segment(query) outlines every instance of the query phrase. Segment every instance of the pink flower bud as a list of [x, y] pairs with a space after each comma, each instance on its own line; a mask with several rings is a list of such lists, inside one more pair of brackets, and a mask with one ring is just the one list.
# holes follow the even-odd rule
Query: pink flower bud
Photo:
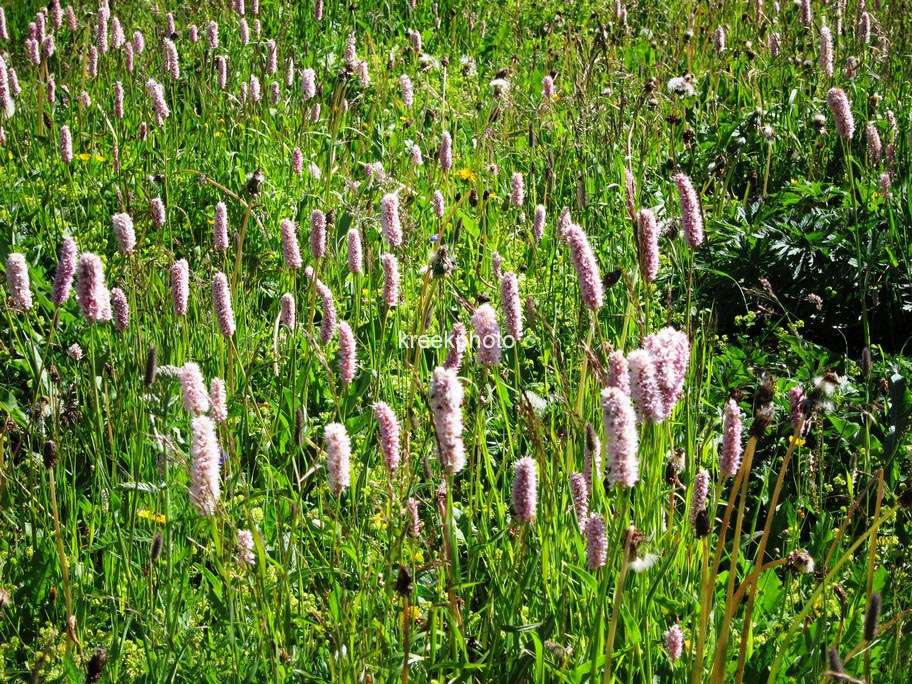
[[348, 267], [351, 274], [361, 274], [363, 271], [363, 265], [362, 242], [361, 235], [357, 228], [351, 228], [348, 233], [347, 240], [347, 251]]
[[824, 76], [828, 78], [832, 78], [834, 74], [833, 41], [832, 34], [829, 28], [825, 26], [820, 28], [820, 41], [819, 66]]
[[168, 38], [163, 38], [163, 66], [164, 72], [172, 77], [172, 81], [180, 78], [180, 70], [178, 53], [176, 45]]
[[740, 407], [734, 399], [730, 399], [726, 406], [723, 427], [723, 437], [720, 461], [720, 470], [723, 477], [734, 477], [740, 468], [742, 459], [742, 423]]
[[10, 253], [7, 258], [6, 265], [6, 278], [11, 300], [11, 309], [23, 312], [30, 310], [33, 306], [27, 263], [23, 254], [17, 253]]
[[160, 229], [165, 225], [166, 219], [166, 210], [163, 201], [158, 197], [154, 197], [150, 202], [150, 212], [153, 224], [156, 229]]
[[353, 380], [356, 372], [357, 360], [356, 341], [352, 330], [350, 326], [347, 322], [340, 322], [338, 325], [339, 341], [339, 367], [340, 377], [344, 385], [349, 385]]
[[324, 443], [327, 456], [327, 473], [330, 491], [337, 496], [350, 486], [351, 470], [350, 460], [351, 454], [351, 446], [349, 437], [344, 425], [337, 423], [332, 423], [325, 426], [324, 431]]
[[215, 248], [219, 251], [223, 252], [227, 250], [229, 245], [227, 207], [223, 202], [218, 202], [215, 207], [213, 235]]
[[228, 416], [226, 387], [224, 381], [219, 378], [213, 377], [210, 383], [210, 388], [209, 397], [211, 405], [211, 411], [213, 420], [218, 423], [224, 423]]
[[409, 498], [406, 502], [406, 506], [409, 517], [409, 522], [408, 533], [410, 537], [415, 538], [419, 537], [423, 526], [420, 520], [418, 509], [418, 504], [417, 500], [413, 498]]
[[685, 242], [692, 249], [698, 247], [703, 241], [703, 219], [698, 198], [690, 179], [684, 173], [680, 173], [675, 176], [674, 181], [680, 197], [680, 206]]
[[578, 526], [581, 533], [584, 533], [589, 513], [589, 491], [583, 474], [576, 472], [572, 472], [569, 478], [573, 506], [577, 519]]
[[715, 29], [713, 36], [713, 46], [714, 52], [718, 55], [725, 51], [725, 32], [723, 27], [720, 26]]
[[637, 454], [638, 444], [638, 435], [634, 410], [629, 397], [617, 388], [607, 388], [602, 391], [602, 406], [604, 426], [606, 437], [606, 454], [608, 466], [608, 479], [615, 487], [633, 487], [639, 479], [639, 467]]
[[441, 137], [441, 141], [439, 153], [439, 160], [442, 170], [446, 173], [452, 168], [453, 164], [452, 139], [450, 133], [444, 130]]
[[607, 386], [617, 388], [630, 397], [631, 392], [629, 367], [627, 359], [621, 350], [616, 350], [609, 355], [608, 368], [608, 377]]
[[302, 260], [296, 234], [296, 226], [290, 219], [282, 219], [280, 223], [281, 241], [284, 261], [287, 268], [292, 269], [299, 269], [302, 265]]
[[395, 193], [391, 193], [384, 196], [381, 200], [381, 223], [385, 239], [390, 246], [396, 247], [402, 244], [402, 228], [399, 213], [398, 197]]
[[658, 230], [655, 216], [651, 210], [644, 209], [639, 212], [638, 221], [638, 246], [640, 270], [645, 281], [653, 282], [658, 274], [659, 264]]
[[124, 90], [121, 81], [116, 81], [114, 88], [115, 99], [114, 106], [114, 116], [118, 119], [122, 119], [124, 115]]
[[63, 125], [60, 129], [60, 152], [62, 161], [67, 164], [71, 163], [74, 157], [72, 139], [70, 131], [67, 125]]
[[512, 490], [512, 500], [514, 513], [517, 521], [521, 524], [532, 522], [535, 518], [538, 498], [537, 465], [533, 459], [527, 456], [518, 460], [515, 465], [515, 472]]
[[357, 65], [356, 44], [356, 36], [353, 34], [349, 34], [348, 36], [344, 53], [344, 59], [347, 67], [354, 71]]
[[302, 92], [305, 100], [310, 100], [314, 98], [317, 92], [316, 83], [316, 75], [314, 69], [310, 68], [304, 68], [302, 75]]
[[62, 243], [52, 291], [51, 301], [56, 307], [60, 307], [68, 300], [76, 267], [77, 251], [77, 246], [73, 238], [67, 236]]
[[445, 214], [445, 202], [443, 194], [440, 190], [435, 190], [432, 197], [433, 210], [435, 215], [438, 219], [442, 219]]
[[868, 124], [865, 134], [869, 159], [872, 164], [878, 164], [882, 155], [882, 145], [881, 138], [875, 124]]
[[217, 272], [213, 278], [212, 283], [212, 294], [214, 310], [221, 334], [227, 338], [231, 338], [236, 330], [235, 318], [232, 306], [230, 289], [226, 275], [221, 272]]
[[520, 300], [518, 278], [515, 272], [506, 272], [501, 279], [501, 298], [506, 334], [511, 336], [518, 341], [522, 336], [523, 330], [522, 309]]
[[515, 207], [521, 207], [524, 201], [525, 195], [523, 174], [516, 172], [512, 175], [511, 185], [512, 183], [511, 204]]
[[472, 318], [472, 323], [475, 335], [478, 340], [478, 348], [476, 354], [476, 361], [483, 366], [495, 366], [501, 362], [501, 339], [500, 328], [495, 311], [489, 304], [483, 304], [477, 308]]
[[270, 39], [266, 41], [266, 50], [267, 54], [266, 59], [266, 75], [274, 75], [277, 71], [277, 49], [276, 42]]
[[853, 137], [855, 129], [855, 123], [851, 110], [851, 106], [847, 94], [841, 89], [837, 88], [833, 88], [828, 91], [827, 99], [829, 107], [834, 117], [836, 125], [837, 131], [842, 138], [848, 141]]
[[597, 514], [592, 514], [586, 522], [585, 529], [587, 544], [586, 548], [587, 564], [590, 570], [595, 570], [605, 565], [607, 556], [607, 539], [605, 525], [603, 518]]
[[467, 331], [465, 327], [462, 323], [458, 322], [454, 324], [450, 334], [450, 345], [444, 365], [444, 369], [457, 371], [460, 369], [465, 351], [468, 347], [468, 340]]
[[604, 297], [604, 291], [600, 272], [596, 258], [585, 232], [578, 225], [572, 224], [563, 233], [563, 238], [569, 246], [571, 253], [571, 257], [581, 289], [581, 295], [583, 302], [591, 311], [595, 312], [603, 305]]
[[372, 405], [378, 424], [380, 448], [383, 454], [386, 467], [390, 472], [395, 472], [400, 462], [400, 439], [401, 429], [400, 424], [393, 410], [384, 402], [378, 402]]
[[172, 265], [171, 272], [171, 286], [173, 306], [174, 312], [176, 316], [186, 316], [188, 307], [189, 285], [189, 266], [186, 259], [179, 259]]
[[111, 291], [111, 298], [113, 310], [113, 320], [115, 329], [119, 332], [125, 332], [129, 325], [129, 308], [127, 299], [125, 294], [120, 288], [113, 288]]
[[104, 322], [110, 321], [112, 317], [112, 311], [110, 293], [105, 284], [104, 267], [102, 261], [97, 255], [90, 253], [82, 253], [76, 269], [76, 298], [83, 315], [89, 323]]
[[322, 309], [322, 317], [320, 331], [320, 341], [321, 345], [326, 346], [331, 341], [335, 334], [337, 323], [337, 316], [333, 294], [329, 288], [317, 279], [316, 284], [317, 292], [321, 299]]
[[386, 253], [381, 255], [380, 259], [384, 272], [384, 279], [383, 300], [388, 309], [398, 306], [399, 296], [400, 276], [399, 272], [398, 261], [393, 254]]
[[311, 215], [311, 222], [310, 245], [311, 253], [314, 259], [319, 259], [324, 257], [326, 253], [327, 243], [326, 218], [323, 212], [316, 208]]
[[194, 416], [198, 416], [207, 413], [210, 408], [210, 401], [203, 376], [198, 364], [187, 361], [181, 369], [180, 376], [184, 408]]
[[189, 498], [200, 514], [214, 515], [220, 494], [220, 451], [213, 422], [209, 417], [200, 415], [193, 419], [192, 424], [190, 483]]
[[544, 230], [546, 218], [546, 210], [544, 205], [538, 205], [535, 210], [532, 228], [532, 234], [537, 246], [539, 244], [544, 234]]
[[209, 50], [214, 51], [218, 49], [219, 43], [218, 28], [218, 23], [214, 21], [210, 21], [207, 28], [207, 42]]
[[411, 108], [414, 102], [414, 98], [412, 82], [406, 74], [401, 75], [399, 80], [402, 99], [406, 108]]
[[709, 472], [705, 469], [700, 469], [695, 477], [692, 489], [691, 499], [689, 511], [689, 519], [692, 525], [696, 525], [698, 517], [706, 510], [710, 480]]
[[464, 394], [462, 386], [454, 370], [437, 367], [434, 372], [430, 387], [429, 401], [434, 417], [434, 425], [437, 447], [437, 458], [450, 475], [460, 472], [466, 464], [465, 452], [463, 440], [463, 428], [462, 405]]
[[116, 49], [122, 48], [125, 42], [125, 37], [122, 25], [118, 17], [112, 17], [111, 24], [111, 40], [112, 46]]
[[217, 74], [217, 82], [220, 90], [224, 90], [227, 88], [228, 74], [228, 58], [225, 56], [219, 56], [216, 58]]
[[112, 224], [119, 247], [119, 251], [126, 256], [132, 255], [135, 249], [136, 240], [132, 218], [126, 213], [119, 213], [112, 216]]
[[680, 625], [676, 624], [670, 627], [668, 631], [664, 633], [665, 641], [665, 648], [670, 660], [674, 662], [680, 659], [683, 653], [684, 643], [684, 635]]
[[296, 324], [296, 304], [293, 295], [289, 293], [282, 294], [280, 302], [280, 324], [294, 331]]
[[552, 101], [555, 96], [555, 86], [553, 77], [550, 75], [544, 75], [542, 82], [542, 98], [546, 103]]

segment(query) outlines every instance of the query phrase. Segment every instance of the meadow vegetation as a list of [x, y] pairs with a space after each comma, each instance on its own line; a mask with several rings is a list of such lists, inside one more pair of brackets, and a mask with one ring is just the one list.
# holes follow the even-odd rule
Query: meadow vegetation
[[212, 0], [196, 4], [154, 0], [0, 1], [0, 680], [42, 682], [908, 682], [912, 671], [910, 374], [912, 327], [912, 15], [907, 0], [526, 1], [506, 2]]

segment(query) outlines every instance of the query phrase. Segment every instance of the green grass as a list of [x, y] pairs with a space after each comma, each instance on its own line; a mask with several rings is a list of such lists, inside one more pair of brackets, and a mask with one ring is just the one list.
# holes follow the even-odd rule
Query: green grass
[[[250, 42], [242, 46], [238, 18], [226, 1], [200, 7], [138, 0], [112, 6], [127, 35], [142, 30], [147, 48], [129, 74], [123, 47], [100, 56], [97, 78], [88, 76], [89, 47], [95, 43], [96, 3], [75, 3], [78, 31], [55, 30], [56, 53], [35, 67], [23, 45], [40, 2], [5, 8], [11, 39], [0, 44], [22, 87], [11, 118], [0, 117], [0, 257], [22, 252], [28, 261], [34, 307], [16, 312], [5, 282], [0, 331], [0, 592], [0, 672], [7, 681], [83, 682], [97, 648], [108, 654], [101, 681], [388, 682], [806, 682], [831, 680], [827, 649], [837, 648], [849, 676], [871, 682], [907, 682], [910, 672], [909, 511], [898, 506], [910, 480], [912, 289], [909, 17], [902, 2], [883, 0], [870, 46], [856, 33], [857, 2], [849, 0], [839, 34], [833, 4], [813, 3], [813, 26], [801, 26], [800, 6], [726, 2], [628, 3], [626, 26], [615, 18], [614, 2], [409, 3], [329, 3], [317, 23], [312, 2], [261, 1], [259, 37], [247, 2]], [[589, 508], [607, 521], [607, 564], [591, 571], [573, 507], [569, 475], [584, 468], [586, 422], [606, 441], [599, 402], [612, 350], [628, 353], [667, 324], [688, 333], [692, 347], [683, 396], [666, 422], [639, 425], [639, 483], [626, 490], [595, 479]], [[518, 275], [526, 333], [496, 367], [481, 367], [470, 348], [461, 369], [467, 467], [454, 477], [438, 463], [429, 381], [448, 349], [402, 346], [404, 335], [445, 335], [487, 301], [503, 316], [493, 254]], [[217, 430], [224, 457], [217, 514], [200, 516], [188, 498], [192, 416], [182, 406], [180, 380], [162, 371], [148, 388], [143, 379], [152, 345], [160, 367], [197, 362], [205, 377], [227, 381], [229, 417]], [[129, 329], [87, 324], [73, 296], [58, 310], [49, 299], [63, 237], [104, 258], [108, 286], [124, 289], [131, 308]], [[334, 295], [339, 320], [351, 324], [358, 346], [358, 373], [348, 386], [338, 378], [338, 339], [319, 345], [323, 307], [312, 282], [283, 262], [279, 222], [298, 221], [302, 257]], [[589, 236], [606, 283], [604, 307], [590, 313], [556, 222], [564, 206]], [[624, 167], [636, 178], [636, 208], [653, 208], [659, 220], [661, 262], [656, 282], [642, 280], [624, 189]], [[733, 396], [744, 410], [744, 443], [753, 460], [733, 481], [719, 475], [722, 409]], [[787, 394], [796, 385], [810, 393], [826, 371], [841, 376], [831, 407], [814, 415], [805, 439], [794, 440]], [[324, 426], [342, 422], [352, 441], [351, 486], [336, 496], [327, 483]], [[702, 203], [707, 241], [694, 251], [685, 246], [673, 177], [690, 175]], [[512, 512], [513, 465], [527, 455], [538, 464], [536, 521], [519, 525]], [[387, 401], [402, 422], [402, 465], [392, 477], [384, 465], [372, 403]], [[219, 335], [209, 284], [218, 271], [228, 274], [238, 328], [230, 341]], [[701, 467], [710, 470], [709, 536], [699, 537], [688, 519], [692, 482]], [[825, 95], [835, 85], [849, 94], [857, 130], [850, 145], [838, 137]], [[381, 235], [380, 198], [395, 190], [399, 196], [405, 241], [392, 249]], [[180, 257], [191, 265], [188, 315], [172, 312], [170, 267]], [[749, 442], [764, 371], [772, 376], [775, 408], [769, 430]], [[177, 22], [180, 79], [163, 74], [161, 45], [169, 9]], [[134, 218], [138, 247], [131, 258], [118, 253], [110, 216], [123, 210]], [[400, 305], [386, 308], [381, 253], [396, 254], [402, 277]], [[312, 210], [330, 213], [327, 256], [315, 261], [308, 250]], [[835, 30], [836, 76], [824, 77], [817, 66], [819, 26]], [[228, 205], [230, 248], [222, 254], [213, 247], [212, 223], [217, 202]], [[364, 274], [348, 273], [346, 236], [355, 227], [364, 237]], [[883, 596], [880, 628], [871, 642], [863, 639], [865, 610], [873, 593]], [[371, 77], [365, 88], [343, 63], [349, 33]], [[867, 154], [865, 127], [873, 122], [893, 158], [876, 162]], [[162, 83], [171, 115], [157, 127], [147, 79]], [[665, 632], [677, 622], [686, 636], [683, 656], [674, 663], [665, 651]], [[298, 329], [277, 326], [281, 295], [295, 296]], [[454, 166], [446, 173], [436, 159], [442, 132], [452, 133]], [[312, 102], [301, 97], [301, 70], [315, 68], [320, 91]], [[255, 565], [239, 563], [239, 530], [253, 531]], [[57, 138], [62, 124], [73, 132], [75, 160], [62, 163]], [[784, 560], [805, 549], [815, 561], [814, 573], [792, 572]], [[536, 204], [548, 210], [544, 237], [537, 245], [530, 230]], [[241, 86], [255, 75], [262, 83], [262, 100], [241, 102]], [[524, 206], [510, 205], [512, 173], [525, 177]], [[693, 96], [670, 93], [668, 81], [692, 73]], [[218, 89], [215, 57], [229, 56], [229, 87]], [[409, 535], [408, 498], [417, 499], [422, 533]], [[415, 103], [406, 108], [398, 86], [403, 73], [414, 83]], [[278, 43], [278, 72], [267, 75], [266, 39]], [[168, 221], [156, 229], [148, 204], [161, 197]], [[125, 117], [112, 114], [116, 81], [125, 87]], [[557, 97], [542, 101], [542, 78], [554, 73]], [[727, 50], [715, 55], [711, 34], [724, 25]], [[207, 49], [208, 21], [219, 22], [219, 48]], [[635, 573], [631, 555], [656, 555], [651, 567]], [[425, 58], [412, 50], [408, 29], [420, 30]], [[676, 451], [685, 463], [675, 480], [665, 473]], [[445, 275], [434, 272], [444, 246], [453, 263]], [[645, 535], [637, 550], [627, 547], [630, 525]], [[257, 168], [266, 178], [255, 195], [246, 186]], [[303, 151], [304, 174], [292, 173], [293, 149]], [[507, 78], [510, 92], [495, 97], [490, 81]], [[432, 210], [436, 189], [446, 198], [442, 220]], [[849, 55], [860, 60], [856, 78], [843, 76]], [[43, 455], [52, 440], [59, 459], [48, 469]], [[766, 39], [775, 30], [782, 52], [772, 57]], [[46, 101], [47, 74], [56, 80], [56, 102]], [[281, 101], [270, 104], [270, 83], [281, 83]], [[420, 167], [410, 160], [412, 143], [424, 152]], [[860, 362], [866, 347], [874, 360], [868, 375]], [[377, 162], [384, 174], [369, 179], [365, 166]], [[888, 198], [879, 183], [888, 171], [893, 184]]]

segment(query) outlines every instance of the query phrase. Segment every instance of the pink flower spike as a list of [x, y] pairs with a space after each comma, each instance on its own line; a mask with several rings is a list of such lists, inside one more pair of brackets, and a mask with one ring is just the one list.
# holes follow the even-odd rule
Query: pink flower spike
[[347, 322], [340, 322], [337, 329], [339, 336], [339, 367], [340, 377], [344, 385], [350, 385], [354, 378], [356, 373], [357, 361], [357, 344], [352, 330], [350, 326]]
[[181, 370], [180, 377], [184, 408], [194, 416], [198, 416], [207, 413], [210, 407], [210, 401], [202, 373], [198, 365], [193, 362], [186, 362]]
[[62, 306], [69, 298], [74, 275], [76, 269], [77, 251], [77, 246], [72, 237], [66, 237], [61, 246], [59, 260], [54, 281], [51, 300], [54, 305], [58, 307]]
[[690, 248], [695, 250], [703, 241], [703, 219], [698, 197], [689, 177], [682, 173], [675, 175], [674, 181], [680, 197], [680, 208], [685, 241]]
[[634, 410], [629, 397], [617, 388], [607, 388], [602, 391], [602, 402], [603, 418], [606, 437], [606, 453], [608, 468], [608, 480], [616, 487], [633, 487], [639, 479], [639, 464], [637, 455], [638, 443], [638, 435]]
[[742, 419], [741, 410], [734, 398], [730, 399], [726, 406], [723, 424], [723, 434], [722, 449], [720, 459], [720, 471], [724, 477], [734, 477], [740, 468], [742, 459]]
[[384, 456], [385, 464], [388, 470], [395, 473], [400, 461], [400, 439], [401, 429], [400, 424], [393, 410], [384, 402], [378, 402], [372, 405], [378, 424], [380, 448]]
[[17, 253], [10, 253], [6, 262], [6, 277], [11, 299], [12, 309], [21, 312], [25, 312], [31, 309], [33, 304], [27, 263], [23, 254]]

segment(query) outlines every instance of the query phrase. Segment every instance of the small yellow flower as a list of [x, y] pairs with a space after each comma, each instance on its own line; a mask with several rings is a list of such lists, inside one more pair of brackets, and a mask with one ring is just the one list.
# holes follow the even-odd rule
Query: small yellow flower
[[147, 509], [141, 509], [137, 511], [137, 516], [141, 518], [147, 519], [159, 524], [165, 524], [167, 520], [166, 516], [163, 514], [153, 512]]
[[96, 154], [94, 157], [95, 161], [101, 162], [105, 162], [106, 160], [104, 156]]
[[387, 521], [383, 518], [382, 514], [378, 512], [372, 517], [370, 525], [372, 530], [379, 531], [385, 531], [388, 527]]
[[803, 446], [807, 441], [803, 438], [797, 438], [792, 434], [789, 438], [789, 443], [798, 446]]
[[475, 182], [477, 178], [473, 171], [467, 167], [463, 167], [463, 168], [457, 171], [455, 175], [459, 180], [471, 182]]
[[222, 137], [223, 133], [221, 130], [217, 130], [216, 132], [215, 130], [214, 136], [218, 138], [218, 137]]
[[76, 157], [80, 160], [84, 162], [88, 161], [91, 159], [91, 155], [88, 153], [81, 153]]
[[[408, 609], [408, 616], [411, 622], [416, 623], [420, 622], [421, 616], [420, 606], [416, 605], [410, 605]], [[404, 631], [405, 627], [405, 620], [406, 614], [404, 611], [400, 613], [400, 630]]]

